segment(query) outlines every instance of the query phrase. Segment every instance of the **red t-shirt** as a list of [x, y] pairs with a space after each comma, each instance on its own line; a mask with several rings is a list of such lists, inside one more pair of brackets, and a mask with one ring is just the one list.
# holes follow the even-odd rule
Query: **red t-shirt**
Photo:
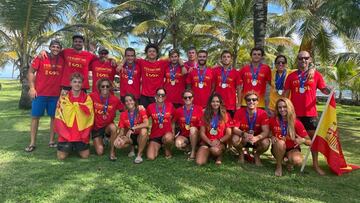
[[193, 103], [200, 106], [204, 108], [206, 107], [207, 101], [211, 94], [213, 82], [214, 78], [212, 70], [210, 67], [207, 67], [206, 72], [203, 83], [203, 88], [199, 88], [200, 81], [199, 78], [198, 70], [200, 71], [200, 75], [201, 77], [204, 73], [204, 68], [203, 70], [197, 69], [194, 70], [189, 73], [187, 77], [186, 82], [187, 84], [191, 84], [191, 88], [194, 93], [194, 99]]
[[[148, 119], [147, 113], [145, 108], [143, 107], [138, 107], [138, 112], [134, 120], [134, 125], [137, 125], [143, 123], [145, 119]], [[128, 111], [125, 111], [120, 114], [120, 117], [118, 125], [119, 128], [124, 128], [129, 129], [130, 127], [130, 122], [128, 114]], [[138, 133], [137, 131], [136, 133]]]
[[[242, 94], [241, 92], [242, 102], [242, 106], [246, 106], [246, 102], [244, 98], [244, 97], [248, 92], [253, 91], [258, 95], [259, 100], [258, 107], [264, 108], [265, 106], [265, 100], [266, 86], [271, 80], [271, 70], [269, 66], [265, 64], [261, 64], [257, 79], [257, 83], [254, 87], [252, 84], [252, 74], [251, 70], [250, 65], [245, 65], [240, 71], [240, 78], [242, 81], [243, 85]], [[256, 73], [258, 68], [259, 67], [254, 67], [254, 73]]]
[[211, 126], [205, 122], [204, 118], [203, 116], [200, 122], [200, 126], [204, 126], [205, 128], [205, 133], [208, 138], [212, 141], [218, 139], [220, 139], [225, 136], [226, 128], [232, 128], [233, 126], [233, 122], [230, 115], [227, 112], [224, 121], [220, 121], [218, 124], [217, 131], [217, 135], [212, 135], [210, 134]]
[[134, 70], [132, 74], [132, 79], [133, 83], [131, 84], [129, 84], [129, 80], [128, 73], [130, 73], [131, 74], [133, 66], [128, 66], [125, 64], [121, 70], [120, 75], [120, 96], [124, 97], [127, 93], [130, 93], [134, 95], [136, 99], [140, 98], [140, 87], [141, 81], [140, 83], [141, 75], [141, 68], [138, 63], [135, 62], [135, 65]]
[[[274, 118], [270, 118], [269, 122], [271, 133], [272, 131], [272, 136], [276, 137], [278, 139], [284, 139], [282, 136], [281, 131], [280, 122], [278, 118], [276, 117], [272, 117]], [[305, 129], [302, 123], [297, 119], [296, 118], [295, 125], [295, 131], [297, 135], [304, 138], [304, 137], [308, 136], [308, 134]], [[297, 144], [292, 140], [291, 139], [289, 134], [287, 134], [285, 138], [285, 140], [286, 148], [288, 149], [295, 148], [293, 147]]]
[[[222, 69], [223, 68], [218, 66], [213, 69], [215, 88], [215, 92], [216, 92], [221, 95], [224, 101], [225, 106], [227, 110], [236, 110], [236, 90], [237, 86], [241, 85], [242, 83], [240, 79], [239, 71], [233, 68], [229, 71], [227, 77], [226, 77], [226, 69], [222, 75]], [[223, 74], [225, 79], [226, 78], [226, 87], [224, 88], [222, 87], [223, 81], [222, 82], [223, 77], [222, 76]]]
[[187, 71], [191, 70], [191, 71], [196, 69], [197, 67], [197, 63], [189, 61], [188, 61], [184, 63], [184, 65]]
[[94, 128], [95, 130], [106, 127], [109, 124], [114, 122], [114, 119], [116, 115], [116, 111], [122, 109], [122, 105], [119, 99], [115, 96], [110, 94], [108, 104], [108, 108], [104, 118], [104, 107], [106, 103], [106, 99], [104, 98], [100, 99], [100, 94], [96, 92], [94, 92], [90, 94], [91, 99], [92, 97], [93, 103], [95, 116], [94, 123]]
[[65, 60], [64, 71], [63, 76], [61, 81], [61, 85], [66, 87], [70, 87], [70, 78], [73, 73], [78, 72], [83, 75], [84, 79], [83, 85], [82, 88], [85, 89], [89, 89], [89, 72], [89, 67], [92, 61], [96, 59], [97, 57], [93, 54], [87, 51], [82, 51], [78, 52], [74, 49], [70, 48], [68, 48], [61, 51], [60, 54], [64, 59]]
[[[174, 122], [176, 122], [180, 127], [181, 133], [180, 135], [187, 137], [189, 137], [190, 130], [187, 130], [185, 126], [186, 124], [185, 116], [184, 111], [184, 106], [180, 107], [181, 108], [176, 109], [174, 117]], [[202, 107], [195, 105], [194, 104], [192, 115], [190, 121], [190, 127], [198, 127], [200, 126], [200, 122], [202, 118], [203, 112]], [[187, 110], [187, 114], [189, 114], [191, 110]]]
[[[236, 112], [234, 116], [234, 126], [239, 128], [242, 131], [248, 132], [249, 130], [249, 124], [246, 115], [247, 108], [245, 107], [243, 107], [236, 111]], [[261, 133], [263, 131], [262, 130], [261, 126], [270, 124], [269, 123], [269, 120], [267, 114], [265, 110], [258, 108], [257, 107], [256, 113], [257, 111], [257, 115], [254, 128], [254, 135], [257, 135]], [[252, 118], [251, 116], [250, 121], [252, 121], [253, 117]]]
[[62, 57], [60, 56], [59, 55], [56, 63], [56, 58], [52, 59], [48, 58], [41, 59], [37, 57], [33, 60], [31, 65], [34, 70], [36, 70], [35, 87], [38, 96], [59, 96], [60, 94], [60, 84], [63, 73], [64, 61]]
[[326, 86], [325, 82], [321, 74], [316, 70], [314, 76], [312, 80], [306, 80], [306, 81], [304, 86], [305, 90], [304, 94], [299, 92], [300, 84], [298, 75], [298, 71], [296, 71], [290, 74], [289, 74], [285, 82], [284, 90], [290, 90], [291, 95], [290, 97], [293, 104], [295, 108], [296, 115], [299, 117], [303, 116], [312, 117], [317, 117], [316, 100], [316, 90], [325, 88]]
[[170, 63], [167, 63], [164, 68], [165, 72], [165, 78], [164, 87], [166, 91], [167, 95], [166, 96], [166, 101], [175, 104], [183, 104], [182, 94], [185, 89], [185, 77], [186, 76], [182, 75], [182, 68], [179, 66], [177, 67], [175, 77], [175, 85], [172, 85], [171, 83], [170, 70]]
[[92, 87], [92, 92], [98, 91], [97, 90], [97, 81], [102, 78], [107, 78], [111, 81], [114, 81], [114, 79], [116, 72], [116, 66], [112, 66], [111, 63], [112, 62], [108, 60], [103, 62], [99, 59], [95, 59], [90, 66], [90, 70], [92, 71], [92, 82], [93, 80]]
[[[147, 108], [147, 111], [148, 117], [152, 119], [152, 124], [150, 136], [149, 135], [150, 139], [164, 136], [167, 132], [172, 132], [172, 120], [174, 112], [175, 111], [174, 108], [172, 104], [168, 102], [165, 102], [165, 113], [163, 123], [163, 128], [159, 128], [159, 118], [157, 114], [156, 107], [156, 103], [154, 103], [150, 104]], [[159, 108], [159, 113], [162, 112], [162, 108]]]
[[156, 92], [156, 89], [163, 86], [164, 80], [164, 76], [165, 72], [164, 67], [168, 62], [167, 60], [159, 60], [154, 62], [150, 62], [146, 60], [142, 59], [137, 59], [136, 62], [140, 65], [141, 69], [142, 87], [141, 91], [141, 95], [151, 97], [155, 96]]

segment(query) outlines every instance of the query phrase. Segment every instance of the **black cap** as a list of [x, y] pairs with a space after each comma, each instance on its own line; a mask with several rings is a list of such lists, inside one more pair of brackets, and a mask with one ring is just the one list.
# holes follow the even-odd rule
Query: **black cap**
[[99, 54], [105, 52], [108, 54], [110, 52], [104, 47], [99, 47], [98, 52]]
[[84, 42], [85, 40], [85, 39], [83, 35], [79, 33], [77, 33], [72, 36], [72, 40], [76, 39], [74, 38], [79, 38], [83, 40]]
[[50, 41], [50, 46], [52, 46], [53, 44], [57, 44], [61, 47], [59, 48], [62, 48], [62, 46], [59, 40], [55, 39]]

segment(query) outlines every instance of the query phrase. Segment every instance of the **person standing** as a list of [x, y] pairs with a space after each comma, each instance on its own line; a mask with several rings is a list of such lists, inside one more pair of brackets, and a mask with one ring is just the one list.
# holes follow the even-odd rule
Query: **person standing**
[[[292, 73], [288, 75], [288, 76], [285, 82], [285, 96], [288, 97], [290, 93], [290, 98], [294, 106], [297, 118], [301, 121], [310, 137], [313, 138], [318, 122], [318, 117], [316, 105], [316, 92], [318, 88], [322, 93], [327, 95], [331, 93], [331, 88], [327, 86], [324, 80], [322, 75], [316, 70], [312, 78], [307, 78], [308, 71], [311, 66], [313, 66], [312, 59], [308, 51], [300, 51], [297, 56], [298, 69]], [[318, 152], [312, 152], [313, 163], [313, 167], [316, 172], [320, 175], [324, 175], [325, 173], [320, 167], [318, 163]]]
[[241, 108], [241, 86], [242, 82], [240, 79], [239, 73], [236, 69], [232, 67], [232, 56], [230, 51], [224, 50], [221, 54], [221, 66], [214, 67], [213, 72], [214, 74], [215, 92], [219, 93], [224, 99], [224, 103], [228, 113], [233, 117], [235, 113], [236, 109]]
[[57, 146], [54, 140], [54, 132], [53, 125], [56, 107], [57, 102], [60, 94], [60, 84], [63, 72], [64, 62], [63, 58], [59, 56], [59, 54], [62, 48], [61, 43], [57, 40], [51, 40], [49, 48], [51, 53], [47, 53], [47, 58], [36, 57], [33, 61], [29, 69], [28, 73], [29, 87], [30, 85], [29, 95], [32, 99], [32, 107], [31, 114], [32, 118], [31, 120], [30, 143], [25, 149], [26, 152], [31, 152], [35, 150], [36, 146], [36, 139], [40, 117], [44, 115], [46, 109], [47, 115], [51, 117], [50, 126], [50, 136], [49, 147], [53, 148]]

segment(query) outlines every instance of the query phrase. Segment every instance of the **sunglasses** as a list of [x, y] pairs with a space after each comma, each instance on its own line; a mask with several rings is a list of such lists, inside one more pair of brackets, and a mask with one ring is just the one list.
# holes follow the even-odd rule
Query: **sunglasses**
[[100, 53], [100, 55], [108, 55], [108, 53], [107, 52], [104, 52]]
[[258, 101], [258, 98], [247, 98], [246, 100], [247, 102], [254, 101], [252, 102]]
[[157, 94], [157, 97], [165, 97], [167, 95], [165, 94]]
[[194, 97], [192, 96], [184, 96], [183, 98], [184, 100], [191, 99]]
[[310, 59], [310, 57], [298, 57], [298, 61], [299, 59], [301, 61], [305, 59], [306, 61]]
[[101, 88], [110, 88], [110, 85], [102, 85]]
[[286, 62], [281, 61], [277, 61], [279, 62], [276, 62], [276, 64], [286, 64]]

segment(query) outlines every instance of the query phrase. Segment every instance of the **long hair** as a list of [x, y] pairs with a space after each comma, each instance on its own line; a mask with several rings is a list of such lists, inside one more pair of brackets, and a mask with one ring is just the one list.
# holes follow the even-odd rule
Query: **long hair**
[[[134, 102], [135, 105], [133, 106], [135, 107], [134, 110], [135, 117], [137, 117], [139, 105], [134, 95], [130, 93], [127, 93], [124, 98], [125, 99], [126, 97], [130, 97]], [[126, 104], [125, 107], [126, 109]], [[128, 108], [127, 110], [129, 110]]]
[[112, 90], [113, 86], [113, 84], [111, 80], [107, 78], [102, 78], [98, 80], [96, 84], [97, 89], [99, 92], [100, 94], [101, 90], [101, 85], [104, 81], [108, 82], [110, 86], [110, 90]]
[[296, 135], [295, 128], [296, 115], [294, 107], [290, 99], [286, 98], [281, 98], [277, 100], [275, 107], [275, 115], [279, 121], [281, 116], [278, 109], [278, 106], [280, 102], [284, 102], [286, 105], [287, 110], [287, 114], [286, 118], [288, 125], [287, 131], [289, 134], [291, 139], [294, 140]]
[[[215, 93], [211, 95], [208, 100], [207, 103], [204, 113], [204, 120], [206, 124], [210, 125], [212, 117], [213, 117], [214, 113], [217, 113], [219, 116], [219, 122], [225, 121], [226, 117], [226, 109], [224, 105], [224, 103], [222, 97], [217, 93]], [[220, 107], [218, 112], [214, 112], [214, 111], [212, 108], [211, 103], [213, 99], [213, 98], [217, 97], [219, 99], [220, 103]]]

